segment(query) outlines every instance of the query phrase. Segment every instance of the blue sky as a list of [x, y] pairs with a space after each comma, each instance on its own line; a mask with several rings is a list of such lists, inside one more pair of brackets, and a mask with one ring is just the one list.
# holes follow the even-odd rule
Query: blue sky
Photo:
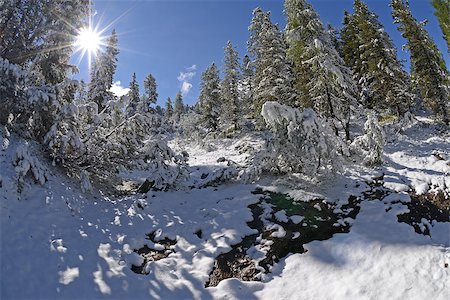
[[[158, 103], [163, 104], [169, 96], [173, 98], [184, 85], [185, 95], [185, 103], [194, 104], [198, 97], [201, 74], [207, 66], [214, 62], [222, 67], [223, 50], [228, 40], [232, 41], [242, 58], [246, 52], [246, 42], [249, 36], [248, 29], [254, 8], [259, 6], [272, 13], [272, 20], [284, 29], [283, 0], [121, 0], [93, 0], [97, 14], [94, 18], [95, 23], [100, 22], [100, 28], [113, 23], [107, 34], [115, 27], [118, 34], [120, 52], [115, 81], [120, 81], [122, 87], [128, 87], [133, 72], [136, 72], [142, 92], [143, 80], [150, 72], [157, 80], [159, 97]], [[410, 0], [410, 5], [416, 18], [420, 20], [429, 19], [427, 29], [438, 45], [450, 67], [450, 61], [442, 35], [429, 0]], [[344, 10], [352, 11], [353, 0], [310, 0], [310, 2], [319, 13], [324, 24], [329, 23], [340, 29]], [[378, 14], [387, 31], [391, 36], [399, 49], [399, 58], [407, 60], [409, 55], [400, 48], [405, 42], [393, 23], [387, 0], [365, 0], [370, 8]], [[80, 72], [77, 77], [88, 79], [88, 67], [86, 61], [81, 61]], [[406, 68], [410, 67], [407, 61]]]

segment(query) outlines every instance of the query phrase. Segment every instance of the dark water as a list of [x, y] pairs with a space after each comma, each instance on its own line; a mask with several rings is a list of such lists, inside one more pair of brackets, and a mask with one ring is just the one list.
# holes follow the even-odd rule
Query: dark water
[[[340, 207], [342, 212], [335, 213], [335, 206], [320, 199], [313, 200], [308, 202], [296, 201], [284, 194], [256, 190], [254, 194], [261, 195], [261, 202], [249, 206], [253, 214], [253, 221], [247, 223], [249, 227], [258, 231], [258, 233], [244, 237], [241, 243], [232, 246], [232, 250], [217, 257], [209, 280], [205, 286], [216, 286], [221, 281], [228, 278], [238, 278], [245, 281], [258, 280], [261, 273], [269, 273], [272, 265], [291, 253], [302, 253], [306, 252], [303, 245], [315, 240], [325, 240], [330, 238], [336, 233], [350, 232], [350, 225], [337, 221], [349, 217], [355, 219], [359, 211], [359, 198], [352, 196], [348, 199], [350, 204]], [[257, 246], [262, 240], [268, 240], [272, 242], [264, 258], [257, 264], [251, 259], [247, 252], [252, 246]], [[298, 215], [305, 217], [299, 224], [295, 224], [290, 218], [287, 222], [281, 222], [274, 217], [275, 212], [284, 210], [287, 217]], [[273, 230], [268, 230], [266, 225], [277, 224], [283, 227], [286, 233], [284, 237], [272, 237]], [[269, 205], [272, 212], [264, 214], [264, 209]]]

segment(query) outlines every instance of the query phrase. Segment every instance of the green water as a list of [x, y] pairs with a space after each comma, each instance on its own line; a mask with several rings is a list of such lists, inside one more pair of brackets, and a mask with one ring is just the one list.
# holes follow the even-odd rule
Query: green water
[[287, 216], [299, 215], [305, 218], [301, 223], [305, 223], [309, 226], [317, 225], [318, 226], [324, 222], [333, 219], [337, 219], [331, 208], [320, 200], [313, 200], [309, 202], [296, 201], [287, 195], [278, 193], [268, 192], [264, 198], [264, 201], [274, 206], [274, 211], [284, 210]]

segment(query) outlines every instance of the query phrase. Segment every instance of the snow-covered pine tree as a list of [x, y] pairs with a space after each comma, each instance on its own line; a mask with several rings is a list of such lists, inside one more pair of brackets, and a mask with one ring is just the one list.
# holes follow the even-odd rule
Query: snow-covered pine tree
[[448, 51], [450, 54], [450, 0], [432, 0], [433, 5], [435, 9], [435, 15], [437, 16], [441, 29], [443, 33], [443, 36], [447, 43]]
[[87, 102], [89, 97], [88, 96], [88, 86], [85, 81], [81, 79], [78, 83], [77, 89], [76, 89], [74, 97], [74, 102], [78, 104], [83, 104]]
[[410, 51], [411, 61], [411, 72], [413, 80], [417, 83], [425, 105], [430, 110], [440, 119], [448, 124], [449, 122], [449, 112], [448, 114], [450, 94], [448, 89], [449, 73], [446, 67], [445, 62], [435, 43], [424, 27], [426, 24], [417, 21], [412, 14], [407, 0], [392, 0], [391, 5], [393, 10], [392, 14], [400, 32], [407, 41], [406, 47]]
[[225, 48], [224, 63], [224, 69], [223, 71], [224, 77], [221, 83], [221, 99], [223, 102], [220, 119], [222, 124], [226, 126], [231, 124], [236, 130], [239, 126], [239, 120], [241, 116], [239, 109], [240, 104], [239, 101], [239, 93], [238, 86], [240, 78], [240, 67], [238, 53], [230, 41], [228, 41]]
[[[52, 21], [49, 28], [44, 28], [45, 41], [39, 52], [35, 61], [39, 70], [45, 79], [47, 83], [54, 84], [60, 83], [67, 77], [67, 72], [71, 69], [77, 69], [70, 65], [69, 61], [72, 54], [72, 46], [77, 34], [76, 30], [82, 26], [89, 9], [89, 2], [85, 0], [80, 0], [68, 1], [58, 0], [56, 1], [48, 1], [54, 5], [43, 11], [43, 19], [50, 17]], [[36, 41], [38, 44], [42, 41]]]
[[129, 91], [127, 95], [129, 99], [129, 101], [127, 109], [127, 115], [130, 116], [134, 115], [137, 111], [140, 104], [141, 99], [139, 90], [139, 86], [136, 77], [136, 73], [134, 72], [132, 76], [132, 79], [129, 86]]
[[[354, 70], [360, 71], [361, 67], [360, 52], [358, 38], [357, 39], [358, 30], [354, 16], [347, 11], [344, 11], [343, 26], [340, 32], [340, 39], [342, 42], [340, 47], [339, 52], [344, 61], [346, 65]], [[359, 86], [362, 84], [358, 82]]]
[[110, 90], [113, 83], [113, 77], [115, 73], [117, 65], [117, 57], [119, 53], [118, 46], [118, 41], [116, 33], [114, 29], [106, 42], [106, 48], [104, 52], [98, 54], [95, 60], [95, 62], [91, 70], [91, 80], [89, 84], [89, 100], [97, 104], [99, 113], [103, 111], [109, 101], [113, 100], [114, 96]]
[[157, 84], [155, 79], [152, 74], [149, 74], [144, 81], [144, 94], [143, 98], [141, 102], [142, 108], [143, 111], [148, 112], [151, 106], [152, 105], [156, 104], [158, 96], [157, 89]]
[[332, 44], [339, 54], [341, 50], [341, 43], [339, 37], [339, 33], [331, 24], [327, 24], [327, 32], [330, 37]]
[[82, 140], [82, 134], [79, 130], [83, 130], [84, 125], [80, 116], [78, 107], [74, 100], [78, 82], [76, 81], [67, 80], [63, 83], [58, 85], [57, 92], [57, 97], [60, 104], [54, 117], [54, 122], [50, 129], [45, 136], [44, 140], [50, 151], [50, 155], [54, 163], [61, 163], [66, 166], [68, 166], [74, 162], [85, 150], [85, 146]]
[[241, 110], [244, 116], [250, 116], [249, 114], [251, 113], [253, 101], [253, 84], [254, 72], [253, 63], [248, 55], [245, 55], [242, 62], [241, 70], [242, 78], [240, 88]]
[[[51, 118], [48, 123], [43, 126], [36, 124], [37, 119], [41, 119], [40, 111], [49, 107], [58, 105], [53, 88], [42, 83], [41, 78], [36, 78], [33, 72], [26, 68], [25, 69], [19, 65], [10, 63], [9, 61], [0, 57], [0, 124], [5, 125], [13, 126], [19, 134], [28, 137], [34, 133], [41, 137], [47, 132], [52, 123]], [[44, 116], [51, 117], [48, 110]], [[33, 118], [34, 122], [30, 122]]]
[[165, 108], [165, 116], [168, 120], [169, 119], [172, 117], [173, 113], [173, 106], [172, 101], [170, 97], [168, 97], [166, 101]]
[[294, 63], [294, 69], [296, 77], [296, 87], [300, 97], [301, 107], [312, 107], [319, 115], [335, 120], [336, 133], [339, 126], [345, 130], [347, 140], [349, 136], [350, 107], [355, 101], [356, 85], [352, 77], [351, 71], [345, 66], [342, 59], [332, 43], [329, 35], [324, 28], [318, 15], [310, 4], [303, 0], [285, 0], [285, 13], [287, 17], [286, 36], [289, 46], [288, 54]]
[[76, 35], [76, 30], [83, 26], [89, 11], [89, 0], [76, 0], [70, 1], [60, 0], [52, 1], [1, 1], [0, 10], [0, 56], [14, 64], [24, 65], [31, 62], [39, 66], [46, 80], [52, 83], [62, 82], [69, 66], [68, 62], [72, 53], [72, 45]]
[[352, 16], [346, 15], [342, 32], [343, 48], [345, 51], [344, 57], [347, 63], [352, 69], [357, 80], [360, 84], [360, 95], [364, 102], [365, 106], [369, 108], [388, 109], [395, 113], [399, 116], [409, 110], [414, 98], [411, 87], [409, 75], [404, 71], [401, 63], [397, 58], [397, 53], [396, 48], [386, 31], [378, 20], [378, 16], [369, 10], [368, 6], [360, 0], [354, 0], [354, 13]]
[[302, 173], [313, 177], [318, 175], [321, 172], [329, 172], [337, 169], [340, 164], [339, 156], [343, 153], [348, 153], [347, 148], [344, 142], [334, 134], [333, 129], [327, 121], [316, 114], [314, 110], [307, 108], [301, 112], [297, 109], [274, 102], [267, 102], [263, 105], [262, 114], [266, 123], [273, 133], [273, 138], [268, 141], [269, 155], [273, 159], [267, 159], [267, 154], [265, 160], [270, 165], [261, 167], [268, 168], [283, 173]]
[[0, 90], [1, 105], [0, 122], [5, 122], [12, 113], [14, 126], [23, 134], [29, 136], [34, 134], [40, 140], [53, 124], [61, 106], [57, 93], [62, 90], [57, 85], [63, 85], [69, 71], [75, 68], [69, 64], [72, 47], [76, 34], [76, 29], [82, 27], [89, 8], [88, 1], [82, 0], [67, 1], [57, 0], [53, 1], [2, 1], [0, 12], [0, 80], [2, 88]]
[[382, 163], [382, 158], [385, 141], [385, 136], [382, 128], [378, 122], [376, 115], [372, 112], [367, 116], [367, 120], [364, 125], [365, 134], [361, 136], [356, 137], [352, 143], [350, 148], [352, 152], [359, 153], [364, 160], [365, 164], [372, 166], [378, 165]]
[[176, 119], [176, 121], [179, 121], [180, 117], [185, 111], [185, 106], [184, 106], [182, 93], [179, 91], [176, 96], [175, 98], [174, 107], [173, 113]]
[[262, 106], [266, 101], [276, 101], [282, 104], [295, 105], [297, 95], [293, 88], [293, 83], [294, 79], [292, 74], [291, 67], [286, 57], [286, 46], [283, 35], [276, 24], [271, 23], [270, 12], [265, 12], [260, 8], [256, 8], [253, 12], [253, 17], [249, 28], [250, 36], [248, 43], [248, 51], [253, 60], [253, 65], [255, 72], [253, 79], [253, 98], [254, 102], [253, 106], [255, 118], [262, 124], [262, 119], [260, 114]]
[[201, 88], [198, 107], [203, 120], [202, 122], [206, 129], [214, 131], [218, 129], [218, 122], [220, 114], [221, 109], [220, 92], [220, 84], [219, 71], [216, 65], [214, 63], [206, 69], [202, 74], [201, 83]]
[[1, 1], [0, 12], [0, 57], [7, 60], [12, 64], [16, 64], [21, 65], [34, 59], [34, 58], [41, 48], [37, 41], [45, 37], [44, 29], [52, 23], [51, 15], [44, 19], [44, 12], [53, 5], [51, 1]]

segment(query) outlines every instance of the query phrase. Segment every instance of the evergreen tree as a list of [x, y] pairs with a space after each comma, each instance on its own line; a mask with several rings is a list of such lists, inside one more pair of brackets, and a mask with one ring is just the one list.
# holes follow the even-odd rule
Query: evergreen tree
[[117, 68], [117, 64], [119, 51], [118, 46], [118, 40], [117, 35], [115, 29], [113, 29], [111, 33], [111, 34], [106, 41], [106, 48], [104, 53], [103, 58], [107, 67], [106, 71], [108, 71], [103, 75], [106, 76], [106, 80], [108, 85], [108, 90], [110, 89], [113, 83], [113, 79]]
[[240, 115], [239, 108], [239, 94], [238, 85], [240, 78], [240, 71], [239, 73], [240, 66], [239, 61], [238, 54], [230, 40], [225, 48], [224, 65], [224, 78], [221, 85], [221, 94], [224, 104], [222, 107], [222, 112], [221, 114], [222, 124], [230, 120], [235, 129], [239, 127], [239, 119]]
[[171, 118], [173, 114], [173, 108], [172, 101], [170, 97], [169, 96], [166, 102], [166, 107], [165, 109], [167, 118]]
[[354, 95], [356, 87], [350, 71], [345, 65], [339, 54], [333, 45], [329, 35], [325, 30], [318, 15], [311, 6], [304, 0], [285, 0], [285, 13], [287, 17], [286, 36], [289, 46], [288, 54], [294, 63], [296, 79], [296, 86], [303, 107], [311, 107], [319, 114], [333, 120], [337, 120], [345, 130], [347, 139], [349, 137], [349, 130], [350, 106], [355, 100]]
[[89, 0], [75, 0], [71, 1], [61, 0], [48, 1], [28, 0], [7, 1], [1, 1], [0, 8], [0, 57], [7, 59], [12, 63], [24, 66], [32, 61], [47, 82], [53, 84], [60, 83], [65, 79], [67, 71], [70, 67], [69, 60], [72, 53], [72, 46], [77, 34], [77, 29], [83, 26], [89, 11]]
[[144, 81], [144, 89], [145, 93], [143, 99], [142, 104], [144, 112], [148, 112], [150, 107], [150, 105], [156, 104], [158, 96], [157, 89], [157, 84], [155, 79], [152, 74], [149, 74]]
[[254, 71], [253, 64], [249, 56], [245, 55], [243, 59], [241, 70], [242, 75], [241, 86], [241, 97], [240, 95], [241, 103], [241, 110], [243, 113], [243, 115], [248, 115], [251, 111], [253, 100], [253, 87]]
[[201, 91], [200, 90], [199, 103], [198, 108], [203, 120], [204, 125], [207, 129], [216, 130], [218, 127], [218, 121], [220, 114], [221, 103], [220, 98], [220, 84], [219, 71], [216, 65], [214, 63], [206, 69], [202, 74]]
[[449, 53], [450, 53], [450, 0], [433, 0], [432, 2], [435, 9], [435, 14], [437, 17], [440, 24], [441, 29], [444, 35], [444, 39], [446, 40]]
[[432, 111], [436, 116], [448, 124], [449, 120], [448, 111], [450, 96], [447, 85], [448, 83], [448, 71], [442, 56], [433, 40], [425, 29], [423, 23], [420, 23], [414, 18], [410, 9], [408, 1], [404, 0], [392, 0], [391, 5], [393, 10], [392, 14], [400, 32], [407, 41], [406, 47], [410, 51], [411, 59], [411, 70], [412, 78], [417, 84], [426, 107]]
[[338, 34], [339, 34], [337, 30], [330, 24], [327, 24], [327, 33], [329, 34], [332, 44], [339, 54], [341, 50], [341, 45], [340, 40]]
[[0, 122], [6, 121], [11, 113], [14, 117], [14, 123], [21, 128], [22, 134], [31, 135], [42, 138], [55, 122], [61, 112], [63, 98], [67, 98], [63, 91], [67, 80], [67, 74], [76, 68], [69, 64], [73, 43], [77, 33], [77, 28], [83, 27], [89, 8], [89, 0], [78, 0], [70, 1], [60, 0], [50, 1], [22, 0], [20, 1], [0, 1], [0, 98], [2, 102], [0, 116]]
[[136, 113], [140, 103], [139, 85], [138, 85], [136, 77], [136, 73], [133, 73], [132, 80], [129, 86], [129, 90], [128, 94], [129, 102], [127, 110], [128, 115], [132, 115]]
[[182, 93], [180, 92], [178, 92], [175, 98], [174, 106], [174, 110], [173, 112], [177, 120], [179, 120], [180, 116], [185, 112], [185, 107], [183, 101]]
[[160, 116], [163, 116], [164, 112], [162, 107], [160, 105], [156, 105], [155, 109], [155, 113]]
[[397, 58], [397, 51], [392, 41], [378, 20], [378, 16], [369, 10], [368, 6], [360, 0], [355, 0], [354, 5], [354, 16], [345, 15], [342, 38], [343, 42], [344, 59], [352, 69], [357, 81], [360, 83], [360, 95], [363, 100], [365, 105], [370, 108], [388, 108], [400, 115], [408, 110], [414, 96], [411, 92], [410, 79], [408, 75], [403, 69], [402, 65]]
[[75, 103], [79, 104], [83, 104], [87, 102], [88, 100], [88, 91], [87, 89], [88, 87], [85, 81], [84, 80], [80, 80], [78, 84], [78, 86], [76, 90], [74, 99]]
[[255, 116], [258, 120], [263, 121], [260, 115], [262, 106], [266, 101], [276, 101], [282, 104], [295, 105], [297, 95], [293, 89], [293, 78], [290, 66], [286, 57], [286, 46], [284, 38], [277, 25], [272, 24], [270, 17], [270, 12], [265, 12], [260, 8], [256, 8], [253, 12], [253, 17], [249, 28], [250, 32], [250, 38], [248, 42], [248, 53], [252, 56], [255, 73], [253, 79], [254, 101], [253, 108]]
[[114, 96], [110, 90], [113, 83], [113, 79], [117, 66], [117, 58], [119, 51], [117, 45], [118, 42], [116, 33], [114, 29], [106, 42], [106, 48], [103, 53], [99, 53], [91, 70], [91, 80], [89, 84], [89, 95], [90, 101], [97, 103], [99, 113], [104, 110], [108, 102], [112, 100]]
[[86, 16], [88, 12], [88, 1], [84, 0], [78, 0], [70, 1], [58, 0], [56, 1], [48, 1], [53, 3], [50, 10], [44, 11], [44, 18], [50, 15], [52, 20], [51, 28], [45, 28], [45, 47], [41, 47], [37, 60], [37, 66], [43, 76], [48, 83], [55, 84], [63, 82], [67, 75], [68, 71], [77, 69], [73, 66], [69, 65], [69, 61], [72, 54], [72, 46], [76, 36], [76, 29], [81, 27], [75, 27], [83, 24], [83, 20]]
[[[346, 65], [352, 68], [355, 73], [361, 70], [361, 62], [360, 58], [361, 52], [359, 48], [359, 42], [357, 37], [358, 33], [358, 28], [356, 24], [355, 17], [348, 12], [349, 11], [344, 11], [343, 27], [340, 33], [340, 38], [342, 42], [339, 52], [344, 61]], [[361, 81], [357, 83], [361, 86]], [[354, 77], [357, 79], [357, 76]]]

